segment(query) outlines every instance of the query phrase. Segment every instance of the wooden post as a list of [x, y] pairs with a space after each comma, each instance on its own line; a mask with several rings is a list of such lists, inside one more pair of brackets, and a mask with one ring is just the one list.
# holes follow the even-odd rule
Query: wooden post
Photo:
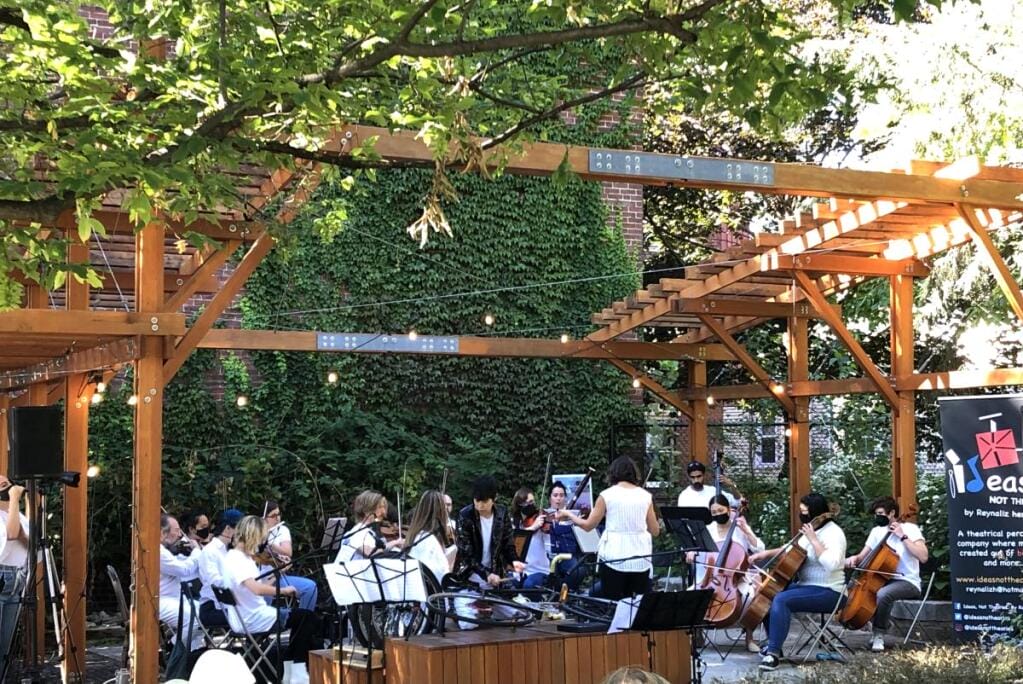
[[[892, 468], [893, 496], [900, 505], [900, 510], [904, 512], [916, 501], [915, 418], [915, 393], [911, 391], [898, 391], [899, 409], [892, 411]], [[913, 290], [914, 277], [901, 275], [890, 277], [891, 366], [893, 376], [898, 377], [908, 376], [914, 373]]]
[[[787, 455], [788, 461], [790, 504], [790, 528], [793, 534], [799, 529], [799, 500], [811, 491], [810, 460], [810, 448], [809, 397], [794, 397], [795, 412], [787, 415], [788, 444]], [[808, 320], [802, 317], [789, 317], [787, 343], [788, 377], [789, 383], [808, 380], [809, 371], [808, 356]]]
[[[46, 613], [45, 590], [45, 583], [40, 581], [36, 584], [35, 637], [36, 664], [41, 663], [45, 655]], [[25, 288], [26, 309], [49, 309], [49, 295], [40, 285], [30, 285]], [[47, 386], [45, 382], [37, 382], [28, 386], [27, 393], [27, 406], [44, 406], [48, 404], [48, 397]], [[38, 512], [39, 508], [38, 494], [35, 501], [28, 501], [29, 497], [26, 492], [26, 512], [33, 505]], [[36, 578], [44, 578], [44, 566], [40, 563], [36, 563]], [[26, 655], [26, 660], [30, 659], [30, 655]]]
[[[133, 683], [144, 684], [158, 681], [159, 622], [158, 617], [161, 479], [163, 369], [163, 339], [158, 336], [141, 336], [140, 357], [135, 366], [135, 395], [139, 398], [135, 408], [134, 437], [134, 466], [132, 520], [132, 593], [130, 631], [130, 654]], [[154, 314], [163, 308], [163, 258], [164, 228], [162, 224], [148, 224], [136, 234], [135, 268], [136, 286], [136, 311]]]
[[[691, 408], [692, 414], [689, 420], [689, 438], [691, 459], [709, 465], [709, 450], [707, 424], [708, 412], [708, 406], [705, 400], [696, 400], [691, 402]], [[706, 362], [690, 361], [687, 365], [689, 385], [691, 389], [699, 389], [706, 388], [707, 380]]]
[[[65, 583], [64, 604], [67, 625], [62, 673], [63, 681], [67, 684], [85, 682], [86, 620], [86, 593], [88, 530], [88, 429], [89, 409], [93, 386], [88, 385], [88, 374], [75, 374], [67, 377], [64, 382], [65, 423], [64, 428], [65, 470], [78, 472], [82, 475], [78, 488], [65, 487], [64, 491], [63, 558]], [[79, 283], [72, 275], [66, 281], [66, 310], [87, 310], [89, 306], [89, 288], [87, 283]], [[68, 246], [68, 263], [88, 263], [88, 245], [75, 241]]]
[[9, 449], [8, 438], [8, 412], [10, 408], [10, 395], [4, 394], [0, 396], [0, 474], [8, 475], [8, 453]]

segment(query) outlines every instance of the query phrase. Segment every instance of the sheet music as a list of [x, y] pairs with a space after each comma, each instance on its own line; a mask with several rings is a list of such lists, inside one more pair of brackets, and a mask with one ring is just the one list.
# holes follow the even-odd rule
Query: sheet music
[[632, 597], [619, 600], [615, 612], [614, 616], [608, 630], [608, 634], [616, 633], [630, 629], [633, 623], [643, 595], [639, 595]]
[[420, 567], [419, 561], [412, 559], [385, 558], [351, 560], [346, 562], [325, 564], [323, 568], [331, 593], [338, 605], [347, 605], [378, 601], [426, 601], [427, 594]]

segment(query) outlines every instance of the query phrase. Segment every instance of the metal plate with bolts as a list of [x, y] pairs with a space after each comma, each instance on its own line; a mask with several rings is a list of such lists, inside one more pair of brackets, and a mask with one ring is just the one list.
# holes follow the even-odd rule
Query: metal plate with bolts
[[459, 340], [457, 336], [436, 336], [418, 335], [414, 337], [407, 334], [377, 334], [334, 332], [317, 332], [317, 351], [378, 353], [395, 352], [399, 353], [454, 354], [459, 353]]
[[670, 180], [687, 180], [712, 182], [728, 184], [757, 185], [767, 187], [774, 187], [774, 164], [766, 162], [753, 162], [730, 159], [712, 159], [649, 153], [616, 151], [591, 149], [589, 153], [589, 172], [594, 175], [637, 176]]

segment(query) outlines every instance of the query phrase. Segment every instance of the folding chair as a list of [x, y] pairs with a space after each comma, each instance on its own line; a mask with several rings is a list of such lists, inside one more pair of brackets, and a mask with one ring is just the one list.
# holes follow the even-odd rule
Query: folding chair
[[117, 601], [122, 625], [124, 632], [124, 642], [122, 650], [121, 665], [124, 669], [129, 667], [129, 637], [130, 631], [129, 627], [130, 619], [130, 615], [122, 584], [120, 583], [119, 575], [113, 566], [108, 565], [106, 569]]
[[202, 623], [200, 618], [201, 588], [201, 581], [197, 578], [192, 580], [181, 582], [181, 594], [188, 601], [195, 620], [195, 624], [202, 632], [205, 644], [209, 648], [221, 648], [230, 641], [230, 629], [223, 627], [208, 627]]
[[[806, 648], [806, 652], [801, 661], [805, 664], [811, 657], [844, 661], [852, 654], [852, 649], [843, 641], [842, 636], [845, 630], [838, 621], [838, 616], [847, 598], [848, 587], [844, 586], [838, 601], [830, 613], [792, 613], [808, 636], [792, 655], [793, 659]], [[826, 650], [826, 654], [823, 658], [816, 652], [819, 646]]]
[[[921, 577], [928, 576], [924, 591], [910, 625], [905, 631], [905, 637], [902, 643], [906, 645], [911, 641], [915, 644], [923, 645], [929, 642], [919, 639], [912, 639], [919, 618], [932, 590], [935, 579], [941, 566], [939, 561], [935, 557], [931, 557], [920, 567]], [[903, 622], [905, 618], [897, 618], [894, 614], [898, 606], [905, 602], [900, 600], [895, 602], [890, 620], [893, 625], [898, 626]]]
[[[223, 645], [239, 650], [257, 681], [280, 682], [283, 675], [278, 668], [277, 656], [280, 646], [276, 630], [260, 633], [253, 633], [243, 619], [233, 592], [229, 589], [213, 585], [211, 587], [215, 597], [223, 606], [228, 615], [230, 627], [229, 642]], [[238, 626], [231, 619], [232, 614]]]

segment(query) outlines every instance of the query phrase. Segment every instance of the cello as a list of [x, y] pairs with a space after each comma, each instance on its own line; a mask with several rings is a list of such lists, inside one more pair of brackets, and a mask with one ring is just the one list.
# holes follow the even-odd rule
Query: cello
[[[848, 597], [839, 619], [841, 623], [850, 629], [860, 629], [873, 617], [877, 609], [877, 593], [896, 573], [899, 560], [897, 553], [887, 543], [893, 533], [889, 526], [888, 532], [863, 560], [856, 566], [847, 584], [848, 590]], [[897, 519], [900, 524], [916, 516], [918, 508], [915, 504], [909, 507], [906, 514]]]
[[[755, 591], [740, 619], [740, 623], [743, 628], [752, 630], [762, 623], [769, 612], [772, 599], [791, 582], [809, 555], [798, 543], [806, 536], [800, 531], [782, 547], [781, 551], [762, 569], [762, 577], [756, 584]], [[838, 514], [840, 508], [833, 503], [830, 510], [812, 519], [809, 523], [816, 531]]]
[[713, 564], [708, 566], [700, 587], [704, 589], [712, 589], [714, 593], [705, 616], [707, 622], [717, 628], [729, 627], [739, 620], [743, 606], [743, 597], [738, 586], [749, 566], [748, 556], [745, 548], [733, 541], [738, 519], [744, 512], [740, 509], [732, 519], [727, 533]]

